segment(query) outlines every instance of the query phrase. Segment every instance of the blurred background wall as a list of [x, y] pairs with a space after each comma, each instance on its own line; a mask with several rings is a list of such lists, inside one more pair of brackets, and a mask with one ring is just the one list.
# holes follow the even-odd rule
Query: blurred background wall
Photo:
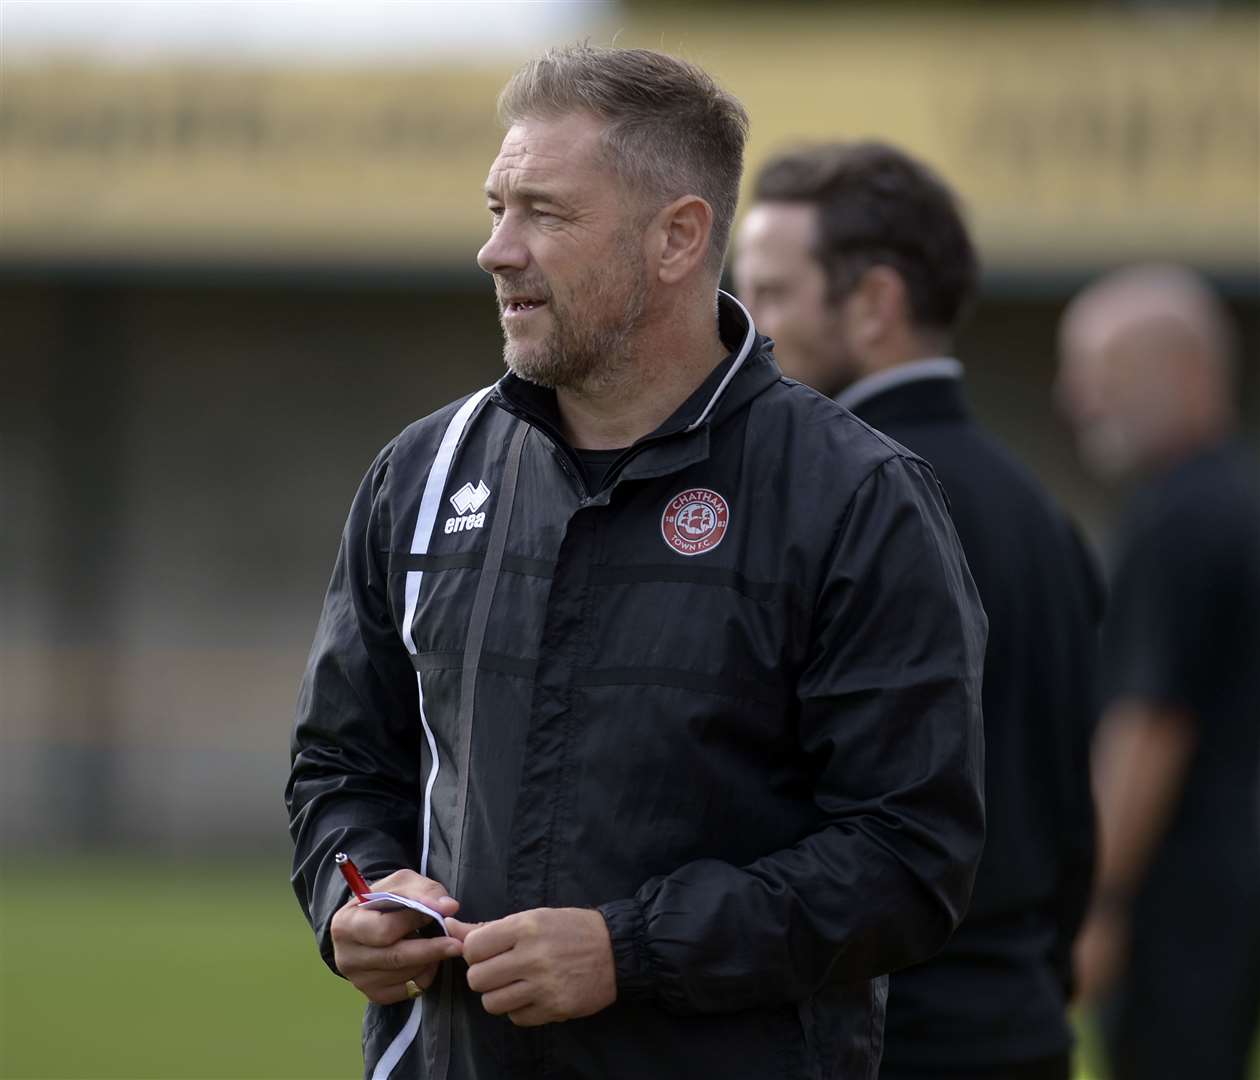
[[407, 422], [499, 376], [501, 347], [490, 286], [473, 262], [486, 228], [481, 185], [500, 138], [492, 111], [496, 90], [520, 59], [548, 43], [579, 39], [663, 48], [701, 62], [746, 102], [754, 122], [748, 167], [794, 139], [878, 135], [935, 163], [966, 200], [986, 259], [985, 296], [959, 347], [979, 410], [1102, 541], [1111, 503], [1086, 481], [1050, 408], [1056, 318], [1072, 291], [1097, 272], [1131, 258], [1181, 259], [1208, 273], [1228, 298], [1243, 335], [1245, 418], [1251, 439], [1260, 432], [1257, 188], [1257, 24], [1254, 4], [1028, 4], [947, 5], [340, 4], [4, 4], [0, 94], [0, 521], [0, 839], [7, 851], [100, 848], [187, 854], [225, 849], [278, 854], [287, 842], [281, 797], [294, 696], [349, 499], [376, 450]]

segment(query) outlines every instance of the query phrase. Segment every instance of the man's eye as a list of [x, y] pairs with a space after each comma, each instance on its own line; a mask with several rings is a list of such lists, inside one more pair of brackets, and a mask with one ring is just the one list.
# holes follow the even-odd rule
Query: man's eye
[[496, 222], [502, 218], [504, 211], [502, 206], [491, 206], [487, 208], [492, 217]]

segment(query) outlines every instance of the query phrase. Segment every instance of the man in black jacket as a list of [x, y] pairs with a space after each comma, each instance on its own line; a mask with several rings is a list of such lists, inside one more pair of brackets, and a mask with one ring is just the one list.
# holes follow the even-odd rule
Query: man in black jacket
[[1103, 708], [1097, 751], [1101, 855], [1093, 903], [1075, 952], [1083, 999], [1101, 1004], [1105, 1041], [1114, 1080], [1177, 1080], [1188, 1076], [1243, 1080], [1260, 1015], [1260, 495], [1254, 453], [1238, 438], [1235, 343], [1227, 314], [1210, 287], [1189, 270], [1173, 265], [1139, 265], [1119, 269], [1083, 291], [1064, 312], [1058, 399], [1075, 430], [1085, 465], [1108, 481], [1128, 480], [1132, 489], [1113, 551], [1111, 601], [1103, 630]]
[[1093, 847], [1093, 820], [1087, 761], [1098, 597], [1090, 562], [1074, 531], [1031, 475], [973, 419], [964, 400], [961, 365], [950, 356], [952, 336], [976, 289], [977, 260], [954, 196], [929, 169], [895, 148], [873, 142], [819, 146], [778, 157], [763, 168], [737, 242], [736, 285], [762, 328], [774, 338], [785, 372], [803, 379], [928, 460], [940, 478], [991, 626], [984, 672], [987, 839], [968, 916], [943, 951], [931, 961], [892, 976], [890, 984], [883, 1077], [1066, 1078], [1071, 1037], [1065, 1017], [1071, 943], [1087, 903]]
[[[485, 186], [492, 231], [478, 261], [496, 280], [509, 372], [501, 381], [410, 426], [377, 457], [353, 503], [301, 691], [287, 799], [295, 844], [294, 885], [328, 962], [369, 997], [363, 1044], [367, 1075], [465, 1080], [513, 1077], [815, 1077], [874, 1080], [880, 1052], [886, 972], [934, 953], [962, 918], [982, 843], [980, 683], [985, 621], [936, 481], [927, 465], [810, 390], [784, 381], [744, 308], [716, 290], [738, 190], [746, 122], [741, 106], [694, 66], [655, 53], [574, 47], [548, 53], [516, 74], [499, 101], [508, 130]], [[378, 886], [425, 902], [445, 919], [359, 908], [340, 881], [332, 855], [346, 850]]]

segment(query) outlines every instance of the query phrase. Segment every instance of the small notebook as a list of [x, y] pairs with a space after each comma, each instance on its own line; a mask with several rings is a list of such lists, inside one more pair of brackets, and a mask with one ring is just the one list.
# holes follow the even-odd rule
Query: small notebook
[[438, 912], [417, 900], [389, 892], [373, 892], [364, 893], [360, 898], [360, 906], [371, 910], [390, 911], [407, 908], [428, 916], [442, 935], [447, 935], [444, 919]]

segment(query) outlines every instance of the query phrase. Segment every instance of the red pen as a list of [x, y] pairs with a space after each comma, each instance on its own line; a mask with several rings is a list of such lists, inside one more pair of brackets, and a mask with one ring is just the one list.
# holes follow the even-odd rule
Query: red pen
[[370, 890], [357, 867], [347, 854], [340, 852], [335, 854], [334, 859], [347, 883], [361, 903]]

